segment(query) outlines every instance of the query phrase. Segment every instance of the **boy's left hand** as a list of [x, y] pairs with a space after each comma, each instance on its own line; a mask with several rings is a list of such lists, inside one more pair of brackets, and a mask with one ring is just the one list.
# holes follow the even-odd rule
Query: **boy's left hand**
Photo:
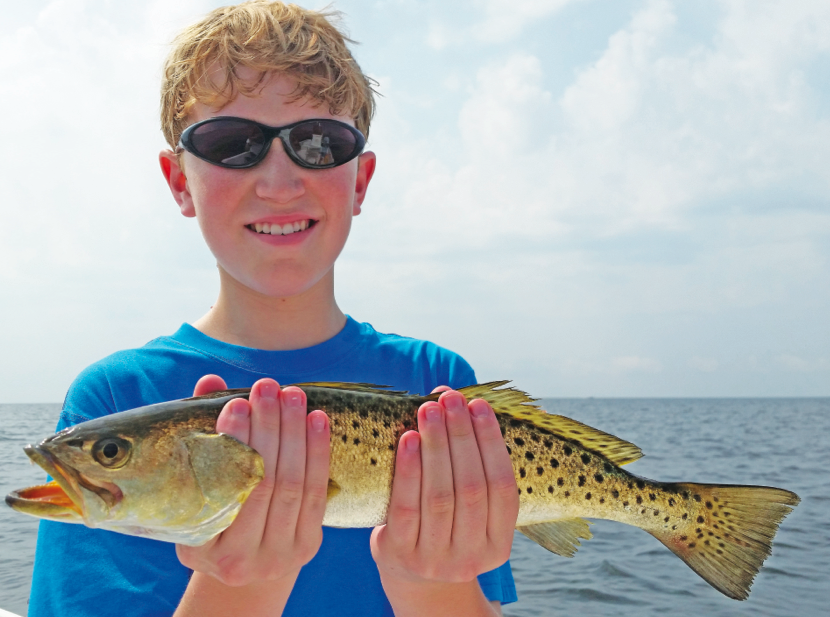
[[391, 499], [386, 524], [373, 530], [371, 542], [373, 556], [378, 565], [384, 585], [394, 605], [395, 590], [414, 585], [424, 593], [448, 584], [475, 581], [477, 575], [501, 566], [509, 558], [519, 506], [517, 487], [511, 462], [495, 415], [487, 402], [479, 399], [468, 402], [460, 393], [447, 389], [437, 402], [424, 403], [418, 411], [418, 432], [410, 431], [402, 436], [398, 450]]

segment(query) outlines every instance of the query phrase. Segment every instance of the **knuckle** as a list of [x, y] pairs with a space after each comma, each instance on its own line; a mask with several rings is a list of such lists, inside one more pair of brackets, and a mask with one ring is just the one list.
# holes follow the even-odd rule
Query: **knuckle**
[[294, 503], [302, 499], [304, 491], [304, 483], [302, 478], [292, 477], [287, 477], [279, 480], [277, 484], [277, 492], [284, 503]]
[[487, 501], [488, 493], [486, 485], [481, 482], [471, 482], [460, 487], [458, 491], [459, 499], [467, 506], [473, 506], [478, 505]]
[[410, 506], [401, 504], [397, 504], [392, 506], [390, 514], [403, 523], [413, 523], [418, 521], [420, 517], [420, 508], [416, 506]]
[[427, 497], [427, 506], [432, 513], [441, 514], [452, 513], [455, 505], [455, 496], [452, 490], [442, 490], [436, 491]]

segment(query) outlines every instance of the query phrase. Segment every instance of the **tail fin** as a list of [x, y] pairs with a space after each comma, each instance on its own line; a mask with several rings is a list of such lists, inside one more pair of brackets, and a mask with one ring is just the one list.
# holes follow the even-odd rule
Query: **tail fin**
[[750, 587], [764, 560], [770, 555], [772, 540], [782, 520], [801, 499], [793, 493], [782, 489], [756, 486], [714, 485], [685, 483], [674, 485], [689, 497], [690, 511], [687, 524], [675, 530], [661, 529], [648, 531], [678, 556], [709, 584], [730, 598], [741, 600], [748, 598]]

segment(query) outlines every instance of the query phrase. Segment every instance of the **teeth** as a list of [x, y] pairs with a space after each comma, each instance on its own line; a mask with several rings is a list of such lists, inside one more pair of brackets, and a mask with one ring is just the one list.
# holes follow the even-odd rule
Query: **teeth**
[[251, 228], [256, 230], [256, 232], [261, 233], [275, 235], [287, 235], [308, 229], [310, 225], [309, 219], [283, 225], [264, 223], [256, 223], [249, 226]]

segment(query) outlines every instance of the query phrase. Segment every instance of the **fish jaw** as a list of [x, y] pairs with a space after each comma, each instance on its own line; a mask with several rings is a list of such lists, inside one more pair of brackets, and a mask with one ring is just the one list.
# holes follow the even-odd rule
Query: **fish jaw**
[[54, 480], [44, 485], [39, 485], [14, 491], [6, 496], [5, 501], [8, 506], [19, 512], [44, 519], [69, 523], [84, 523], [82, 513], [60, 485]]

